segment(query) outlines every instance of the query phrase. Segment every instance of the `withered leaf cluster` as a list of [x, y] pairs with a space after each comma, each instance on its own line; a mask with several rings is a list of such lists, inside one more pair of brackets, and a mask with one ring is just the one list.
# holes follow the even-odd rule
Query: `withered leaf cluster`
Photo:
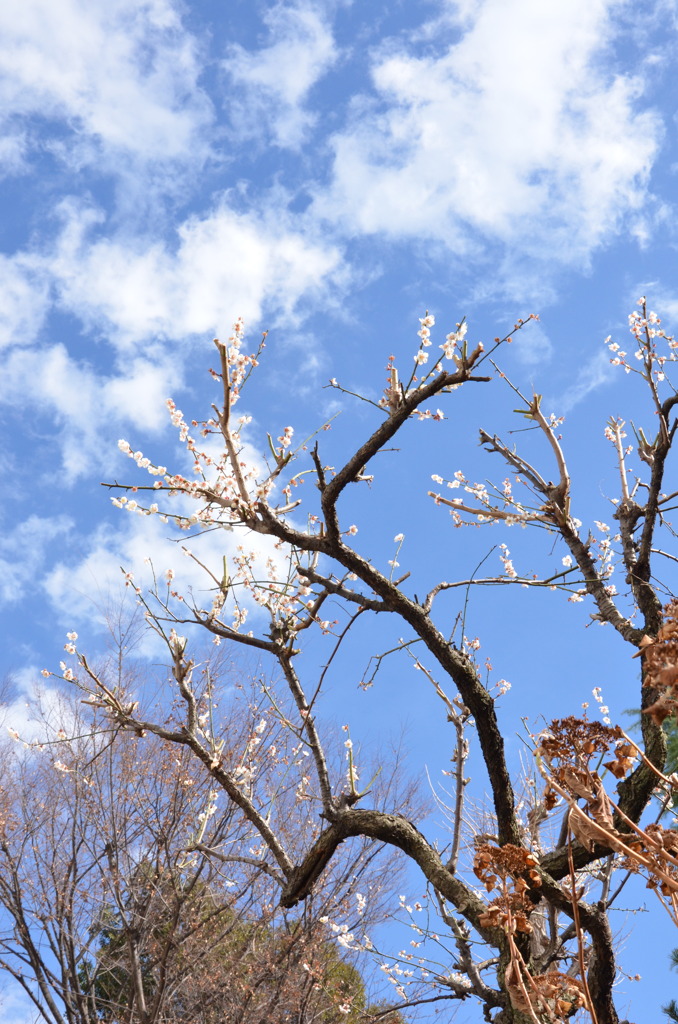
[[678, 600], [674, 599], [665, 608], [665, 617], [655, 642], [647, 645], [644, 649], [644, 686], [658, 691], [658, 696], [652, 704], [644, 709], [644, 713], [650, 716], [656, 725], [661, 725], [666, 718], [678, 712]]
[[488, 909], [479, 918], [480, 923], [487, 927], [500, 927], [509, 934], [516, 931], [528, 933], [533, 930], [528, 917], [536, 905], [527, 894], [530, 886], [539, 887], [542, 882], [536, 869], [537, 861], [533, 854], [523, 848], [508, 843], [502, 848], [487, 844], [480, 844], [477, 849], [474, 861], [474, 873], [485, 886], [488, 892], [498, 889], [500, 894], [488, 905]]
[[554, 971], [538, 976], [522, 975], [518, 963], [511, 963], [506, 973], [506, 984], [514, 1009], [533, 1015], [536, 1009], [542, 1020], [556, 1022], [569, 1020], [575, 1012], [585, 1006], [586, 1001], [583, 984], [578, 979], [566, 974]]

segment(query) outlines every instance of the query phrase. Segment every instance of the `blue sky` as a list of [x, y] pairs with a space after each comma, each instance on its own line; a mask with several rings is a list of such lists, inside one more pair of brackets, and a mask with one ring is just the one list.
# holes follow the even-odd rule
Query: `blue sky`
[[[338, 461], [373, 424], [370, 412], [323, 389], [330, 377], [376, 398], [389, 353], [410, 366], [421, 315], [434, 312], [441, 337], [466, 315], [472, 340], [490, 340], [533, 311], [541, 315], [502, 355], [502, 366], [521, 387], [542, 392], [549, 410], [567, 415], [563, 430], [584, 519], [608, 519], [615, 480], [614, 459], [601, 434], [609, 415], [646, 416], [629, 381], [611, 366], [603, 338], [626, 339], [626, 317], [641, 293], [678, 330], [676, 235], [676, 8], [672, 0], [641, 5], [602, 0], [457, 0], [176, 3], [164, 0], [27, 0], [0, 8], [0, 120], [0, 344], [3, 350], [3, 487], [0, 580], [4, 635], [2, 666], [27, 692], [43, 666], [56, 666], [66, 630], [76, 628], [91, 649], [103, 641], [102, 609], [120, 594], [119, 565], [143, 570], [145, 556], [191, 574], [158, 522], [117, 513], [99, 482], [130, 475], [118, 438], [168, 460], [176, 449], [164, 402], [170, 395], [193, 416], [214, 398], [205, 371], [212, 358], [211, 340], [243, 315], [250, 339], [270, 330], [264, 368], [246, 403], [254, 418], [252, 442], [292, 422], [299, 437], [344, 407], [324, 450]], [[513, 688], [504, 700], [510, 736], [526, 717], [573, 712], [599, 684], [615, 715], [637, 702], [635, 672], [614, 636], [589, 625], [588, 610], [553, 596], [483, 591], [471, 599], [468, 626]], [[400, 563], [425, 585], [431, 574], [463, 578], [501, 537], [458, 536], [425, 498], [431, 474], [504, 475], [476, 447], [477, 429], [506, 430], [515, 401], [495, 385], [460, 396], [455, 424], [422, 424], [404, 440], [399, 463], [384, 471], [399, 500], [380, 501], [380, 484], [354, 499], [361, 548], [377, 560], [391, 557], [393, 535], [407, 533]], [[376, 686], [355, 715], [395, 731], [406, 722], [416, 774], [426, 757], [443, 766], [448, 734], [436, 706], [412, 697], [407, 684], [385, 712]], [[545, 564], [550, 544], [522, 536], [510, 541], [520, 571]], [[672, 980], [633, 963], [654, 984], [646, 998], [654, 1004], [672, 993]], [[370, 654], [366, 636], [358, 643], [358, 675]]]

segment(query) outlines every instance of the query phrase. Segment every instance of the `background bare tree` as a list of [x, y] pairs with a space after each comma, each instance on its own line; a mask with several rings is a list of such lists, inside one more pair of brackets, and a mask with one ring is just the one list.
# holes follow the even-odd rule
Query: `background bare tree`
[[[313, 898], [347, 839], [371, 840], [402, 851], [422, 871], [438, 919], [420, 927], [422, 957], [396, 956], [390, 969], [401, 1006], [408, 1004], [410, 980], [428, 980], [431, 1000], [478, 1000], [486, 1021], [564, 1021], [577, 1012], [599, 1024], [617, 1024], [615, 948], [608, 916], [613, 871], [641, 872], [675, 918], [678, 852], [674, 832], [642, 819], [656, 788], [669, 794], [674, 782], [662, 774], [666, 748], [660, 722], [678, 707], [678, 607], [661, 608], [672, 595], [659, 587], [653, 561], [668, 555], [674, 535], [668, 518], [676, 498], [663, 484], [675, 434], [678, 394], [668, 380], [676, 346], [643, 301], [630, 319], [635, 359], [609, 341], [612, 362], [636, 376], [647, 397], [653, 431], [636, 430], [633, 444], [623, 419], [610, 419], [605, 429], [618, 470], [619, 492], [612, 505], [613, 530], [599, 521], [591, 531], [580, 522], [557, 418], [542, 411], [540, 395], [523, 395], [496, 364], [504, 340], [469, 346], [464, 321], [432, 350], [433, 316], [422, 317], [413, 373], [401, 375], [391, 358], [384, 395], [373, 404], [377, 424], [335, 470], [326, 464], [320, 442], [292, 446], [292, 427], [269, 439], [266, 460], [247, 459], [248, 417], [237, 418], [233, 409], [261, 353], [246, 354], [240, 321], [226, 343], [217, 342], [220, 403], [203, 422], [188, 421], [171, 401], [169, 411], [194, 468], [193, 475], [169, 472], [123, 441], [119, 447], [156, 480], [121, 488], [113, 504], [136, 513], [163, 515], [185, 530], [236, 529], [275, 540], [278, 555], [262, 579], [245, 550], [217, 567], [190, 555], [206, 574], [201, 596], [182, 591], [169, 575], [144, 594], [128, 573], [150, 626], [165, 643], [179, 701], [170, 721], [162, 721], [124, 690], [113, 690], [72, 643], [76, 666], [62, 670], [121, 732], [152, 736], [191, 752], [247, 829], [259, 835], [259, 869], [278, 880], [280, 906], [288, 909]], [[596, 619], [610, 625], [641, 661], [642, 740], [638, 745], [617, 726], [584, 717], [562, 719], [530, 739], [539, 780], [532, 802], [517, 802], [496, 700], [503, 686], [492, 688], [468, 638], [448, 631], [449, 613], [437, 617], [440, 595], [480, 584], [561, 589], [571, 601], [589, 600]], [[380, 469], [377, 459], [415, 420], [437, 420], [449, 454], [453, 448], [456, 391], [484, 386], [493, 376], [505, 382], [507, 396], [545, 444], [537, 466], [490, 429], [479, 433], [484, 448], [501, 459], [509, 475], [501, 484], [476, 483], [460, 469], [447, 481], [438, 473], [430, 497], [456, 526], [528, 527], [550, 533], [559, 562], [555, 568], [518, 575], [506, 544], [501, 544], [502, 573], [482, 579], [429, 580], [424, 597], [408, 591], [408, 573], [397, 573], [397, 555], [383, 571], [355, 546], [350, 501], [353, 488], [365, 489]], [[354, 624], [368, 615], [376, 621], [396, 619], [400, 648], [429, 679], [455, 732], [452, 845], [443, 855], [396, 802], [382, 808], [371, 803], [369, 778], [359, 777], [350, 735], [345, 734], [346, 770], [333, 768], [316, 709], [336, 652], [349, 642]], [[256, 713], [287, 733], [293, 745], [285, 767], [295, 772], [295, 816], [277, 796], [289, 783], [278, 756], [268, 754], [254, 732], [238, 751], [213, 729], [208, 718], [217, 695], [196, 674], [189, 633], [192, 627], [271, 658], [276, 682], [260, 693]], [[460, 861], [468, 741], [478, 743], [493, 808], [488, 834], [476, 838], [471, 873]], [[302, 637], [313, 630], [335, 637], [331, 654], [320, 673], [302, 657]], [[423, 950], [445, 930], [454, 951], [447, 965], [432, 970]], [[301, 516], [299, 484], [311, 472], [315, 485]], [[344, 943], [369, 950], [368, 933], [356, 927]], [[331, 605], [345, 608], [342, 625], [324, 616]], [[618, 594], [610, 576], [621, 566], [624, 592]], [[644, 472], [631, 474], [627, 459], [633, 450]], [[243, 626], [252, 601], [262, 611]], [[605, 783], [618, 779], [616, 795]]]
[[[51, 1024], [214, 1024], [225, 1021], [247, 1024], [275, 1018], [299, 1022], [353, 1020], [367, 1008], [367, 989], [350, 953], [329, 935], [321, 917], [349, 923], [361, 917], [376, 920], [385, 895], [384, 880], [375, 872], [374, 853], [363, 846], [342, 859], [301, 912], [284, 912], [274, 897], [277, 876], [251, 848], [252, 828], [232, 802], [220, 809], [219, 793], [187, 749], [154, 738], [143, 742], [134, 732], [112, 731], [98, 711], [64, 698], [35, 709], [42, 742], [28, 746], [6, 744], [3, 750], [0, 846], [0, 965], [25, 989], [41, 1019]], [[231, 721], [221, 735], [225, 757], [248, 742], [251, 723]], [[121, 677], [108, 666], [100, 674], [116, 689]], [[282, 730], [273, 728], [264, 736], [271, 747]], [[285, 806], [295, 801], [279, 790], [276, 798]], [[219, 664], [211, 663], [212, 678], [218, 680]]]

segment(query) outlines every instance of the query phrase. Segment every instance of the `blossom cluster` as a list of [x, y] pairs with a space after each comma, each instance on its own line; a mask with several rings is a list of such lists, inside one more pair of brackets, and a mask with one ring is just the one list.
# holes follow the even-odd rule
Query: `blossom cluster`
[[[225, 350], [229, 375], [228, 382], [232, 404], [236, 403], [240, 396], [242, 387], [249, 373], [258, 363], [257, 355], [244, 353], [242, 349], [244, 337], [244, 321], [242, 317], [236, 320], [233, 326], [231, 335], [225, 345], [217, 341], [218, 346]], [[264, 347], [263, 339], [260, 348]]]
[[[609, 336], [605, 340], [605, 344], [611, 354], [610, 364], [623, 367], [626, 373], [637, 372], [650, 382], [659, 383], [666, 379], [665, 363], [677, 361], [678, 342], [661, 327], [661, 321], [655, 312], [647, 310], [646, 298], [643, 296], [637, 301], [641, 311], [633, 310], [630, 314], [628, 320], [630, 331], [637, 347], [634, 353], [636, 361], [644, 364], [641, 370], [628, 361], [628, 353]], [[660, 352], [657, 346], [658, 338], [666, 343], [668, 351]]]
[[602, 717], [602, 721], [607, 725], [611, 724], [609, 707], [603, 703], [602, 687], [594, 687], [592, 691], [595, 700], [599, 706], [599, 711]]
[[[401, 382], [395, 364], [395, 357], [391, 355], [386, 366], [387, 374], [386, 386], [382, 396], [377, 403], [381, 408], [393, 412], [400, 407], [404, 397], [410, 394], [410, 385], [422, 388], [441, 367], [442, 359], [453, 360], [458, 368], [462, 366], [465, 358], [467, 325], [465, 321], [457, 324], [457, 330], [446, 335], [445, 342], [439, 347], [443, 352], [424, 373], [423, 377], [416, 377], [417, 369], [428, 364], [430, 355], [429, 350], [432, 344], [431, 329], [435, 324], [435, 317], [427, 312], [424, 317], [419, 318], [420, 329], [416, 332], [420, 340], [413, 358], [415, 366], [409, 381], [406, 385]], [[420, 420], [442, 421], [445, 417], [441, 409], [433, 411], [418, 408], [413, 411], [412, 415]], [[331, 378], [330, 384], [335, 387], [339, 386], [335, 378]], [[454, 390], [459, 384], [451, 384], [446, 390]], [[477, 347], [481, 352], [484, 346], [480, 342]]]
[[[429, 492], [436, 504], [443, 504], [449, 507], [455, 526], [474, 525], [503, 522], [506, 526], [519, 525], [525, 527], [532, 520], [539, 517], [537, 512], [521, 503], [513, 494], [512, 483], [509, 478], [505, 478], [500, 488], [488, 483], [473, 483], [458, 469], [448, 481], [439, 474], [432, 474], [431, 479], [439, 485], [445, 484], [448, 489], [463, 489], [474, 500], [479, 503], [479, 507], [470, 505], [461, 497], [445, 498], [439, 493]], [[473, 517], [473, 521], [464, 519], [462, 513]], [[518, 476], [515, 482], [519, 484], [525, 482]]]
[[506, 544], [502, 543], [499, 547], [500, 551], [499, 557], [504, 567], [504, 571], [505, 575], [512, 579], [516, 579], [518, 575], [513, 565], [513, 563], [510, 557], [510, 552]]
[[[179, 429], [179, 439], [193, 460], [194, 479], [180, 473], [170, 474], [165, 466], [158, 465], [123, 439], [117, 443], [120, 450], [157, 479], [153, 485], [153, 490], [161, 490], [170, 497], [182, 496], [204, 502], [203, 508], [190, 515], [160, 511], [156, 502], [145, 507], [137, 498], [114, 497], [111, 502], [117, 507], [143, 515], [160, 514], [163, 521], [170, 519], [182, 529], [188, 530], [195, 526], [210, 526], [217, 520], [222, 526], [232, 522], [240, 522], [254, 502], [267, 499], [273, 487], [272, 473], [258, 483], [258, 468], [243, 461], [238, 451], [240, 431], [250, 420], [249, 416], [242, 416], [236, 424], [211, 418], [200, 424], [194, 420], [189, 424], [172, 398], [166, 402], [172, 424]], [[242, 320], [237, 320], [227, 344], [216, 342], [224, 357], [225, 374], [211, 373], [218, 379], [225, 377], [229, 408], [237, 401], [243, 383], [251, 369], [259, 363], [256, 356], [242, 352], [244, 326]], [[198, 449], [195, 438], [191, 434], [191, 427], [198, 428], [203, 438], [213, 433], [222, 434], [227, 443], [219, 457]], [[279, 455], [290, 446], [293, 432], [292, 427], [286, 427], [279, 439]], [[124, 489], [136, 492], [140, 488], [133, 486]]]

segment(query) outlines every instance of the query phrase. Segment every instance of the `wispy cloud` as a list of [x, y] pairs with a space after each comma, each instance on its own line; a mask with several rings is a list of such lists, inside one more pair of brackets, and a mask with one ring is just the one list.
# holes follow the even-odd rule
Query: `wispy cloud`
[[541, 325], [533, 321], [526, 324], [514, 337], [512, 344], [513, 353], [524, 367], [528, 369], [544, 365], [552, 359], [554, 347], [547, 333]]
[[[272, 539], [243, 531], [213, 530], [199, 537], [183, 534], [170, 524], [163, 524], [157, 516], [147, 516], [121, 511], [117, 522], [100, 526], [86, 536], [81, 536], [78, 548], [65, 552], [44, 577], [42, 586], [65, 628], [80, 628], [81, 623], [88, 622], [101, 628], [105, 625], [105, 612], [124, 600], [125, 590], [121, 569], [134, 572], [134, 585], [147, 591], [156, 579], [160, 594], [166, 594], [165, 573], [171, 569], [179, 582], [174, 584], [187, 599], [194, 599], [199, 608], [210, 609], [216, 590], [216, 582], [184, 550], [191, 552], [221, 580], [223, 572], [223, 560], [225, 556], [232, 579], [236, 578], [235, 559], [245, 552], [251, 556], [253, 574], [261, 581], [286, 579], [287, 563], [285, 555]], [[267, 618], [244, 587], [235, 586], [241, 607], [247, 608], [251, 616]], [[229, 603], [226, 607], [225, 621], [229, 621]], [[193, 503], [187, 511], [194, 512], [198, 506]], [[183, 507], [173, 506], [172, 511], [184, 511]]]
[[42, 469], [49, 479], [57, 472], [61, 486], [70, 485], [83, 476], [101, 471], [110, 464], [111, 429], [121, 430], [133, 425], [138, 430], [156, 432], [167, 424], [165, 401], [176, 381], [177, 361], [167, 357], [150, 359], [141, 354], [129, 358], [118, 372], [97, 372], [90, 364], [71, 355], [62, 343], [34, 348], [14, 349], [5, 360], [3, 371], [6, 389], [0, 396], [0, 405], [22, 407], [27, 402], [52, 422], [50, 445], [58, 443], [61, 459]]
[[31, 254], [19, 253], [11, 257], [0, 255], [0, 349], [15, 345], [27, 345], [34, 341], [40, 332], [48, 312], [50, 303], [49, 294], [49, 283], [43, 267]]
[[11, 528], [4, 527], [0, 539], [0, 604], [6, 604], [20, 601], [30, 588], [35, 588], [37, 579], [42, 569], [47, 547], [55, 540], [66, 535], [72, 527], [73, 523], [69, 517], [62, 515], [48, 518], [31, 515]]
[[336, 61], [337, 53], [330, 27], [317, 6], [303, 1], [295, 3], [276, 3], [267, 12], [264, 19], [272, 42], [258, 50], [249, 51], [237, 43], [229, 47], [223, 66], [230, 80], [227, 103], [228, 114], [239, 141], [268, 135], [280, 147], [297, 149], [306, 138], [309, 130], [316, 123], [318, 115], [307, 109], [306, 102], [311, 89]]
[[559, 415], [568, 413], [594, 391], [602, 386], [610, 383], [613, 378], [610, 365], [609, 354], [601, 345], [601, 350], [588, 359], [580, 368], [575, 379], [554, 402]]

